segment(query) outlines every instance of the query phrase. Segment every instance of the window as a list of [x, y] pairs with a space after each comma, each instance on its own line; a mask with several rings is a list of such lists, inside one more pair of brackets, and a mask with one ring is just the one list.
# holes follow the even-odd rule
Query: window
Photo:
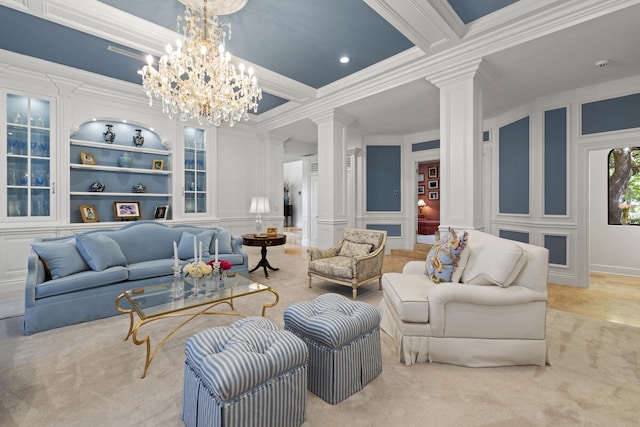
[[613, 225], [625, 225], [629, 224], [640, 225], [640, 146], [632, 147], [617, 148], [610, 151], [608, 157], [608, 224]]

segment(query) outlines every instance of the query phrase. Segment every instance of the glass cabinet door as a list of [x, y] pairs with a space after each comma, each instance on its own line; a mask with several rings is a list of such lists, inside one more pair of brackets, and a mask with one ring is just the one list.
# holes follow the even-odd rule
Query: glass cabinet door
[[184, 127], [184, 186], [185, 202], [184, 206], [185, 214], [206, 213], [207, 209], [206, 198], [207, 167], [206, 158], [205, 130], [192, 127]]
[[6, 147], [7, 217], [51, 217], [51, 169], [50, 156], [51, 152], [50, 101], [11, 94], [7, 94], [7, 110]]

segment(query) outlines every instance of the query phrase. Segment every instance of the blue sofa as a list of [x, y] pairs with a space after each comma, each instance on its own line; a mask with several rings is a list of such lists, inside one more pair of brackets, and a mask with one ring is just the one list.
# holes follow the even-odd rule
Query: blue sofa
[[73, 324], [121, 314], [115, 307], [115, 299], [123, 292], [134, 288], [172, 282], [174, 258], [174, 241], [177, 247], [180, 266], [193, 260], [193, 237], [203, 244], [203, 261], [214, 259], [216, 239], [218, 243], [219, 259], [232, 262], [232, 272], [248, 273], [248, 255], [242, 248], [242, 238], [231, 235], [230, 230], [219, 227], [207, 228], [180, 225], [171, 227], [159, 222], [149, 221], [136, 221], [116, 230], [96, 230], [65, 237], [34, 239], [28, 261], [28, 270], [25, 293], [25, 308], [23, 330], [25, 335]]

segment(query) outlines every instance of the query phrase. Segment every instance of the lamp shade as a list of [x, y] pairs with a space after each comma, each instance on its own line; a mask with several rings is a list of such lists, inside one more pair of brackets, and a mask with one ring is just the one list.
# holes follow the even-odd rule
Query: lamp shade
[[426, 202], [422, 199], [419, 199], [418, 204], [419, 207], [422, 207], [426, 206]]
[[270, 211], [269, 201], [268, 197], [264, 196], [256, 196], [252, 197], [250, 209], [250, 213], [262, 214], [263, 213], [269, 213]]

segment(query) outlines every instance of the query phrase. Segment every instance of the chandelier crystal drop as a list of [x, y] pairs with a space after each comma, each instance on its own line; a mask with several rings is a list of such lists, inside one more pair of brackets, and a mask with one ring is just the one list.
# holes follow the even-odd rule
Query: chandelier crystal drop
[[187, 3], [184, 15], [178, 17], [178, 33], [182, 29], [184, 41], [177, 39], [175, 48], [167, 45], [167, 53], [160, 58], [157, 71], [153, 65], [153, 58], [150, 54], [147, 59], [147, 64], [141, 71], [143, 86], [152, 106], [153, 98], [161, 100], [163, 112], [168, 114], [170, 118], [177, 117], [182, 121], [196, 118], [201, 125], [205, 124], [218, 126], [225, 121], [231, 126], [240, 121], [249, 119], [248, 111], [257, 112], [258, 101], [262, 99], [262, 92], [250, 66], [245, 72], [244, 64], [240, 64], [237, 69], [230, 61], [231, 57], [224, 44], [228, 33], [231, 38], [230, 23], [220, 23], [216, 11], [207, 9], [207, 0], [204, 0], [201, 19], [192, 3]]

